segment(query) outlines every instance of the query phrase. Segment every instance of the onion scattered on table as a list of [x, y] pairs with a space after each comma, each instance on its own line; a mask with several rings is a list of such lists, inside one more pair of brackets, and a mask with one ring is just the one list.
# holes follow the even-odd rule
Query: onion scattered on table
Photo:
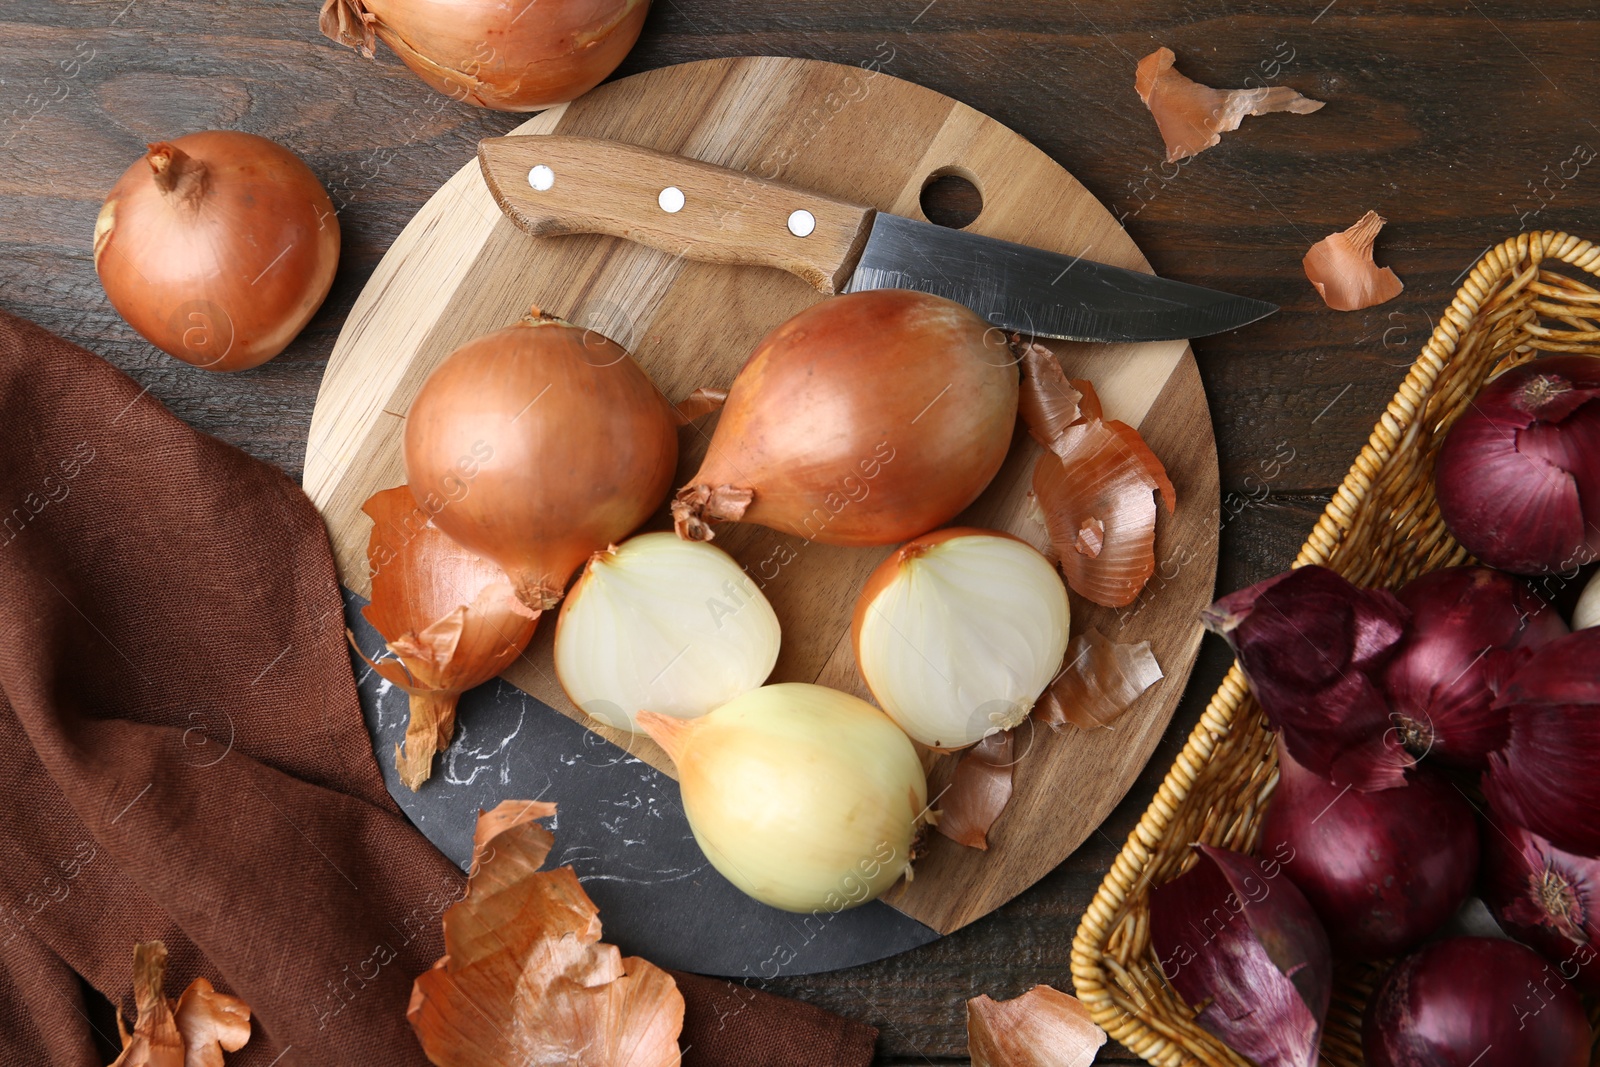
[[437, 91], [479, 107], [518, 112], [535, 111], [572, 100], [596, 86], [617, 67], [637, 40], [649, 7], [649, 0], [546, 0], [509, 3], [499, 0], [325, 0], [320, 14], [320, 30], [332, 41], [360, 49], [370, 59], [379, 38], [414, 72]]
[[646, 711], [636, 716], [641, 727], [665, 749], [677, 768], [685, 813], [697, 841], [711, 864], [739, 889], [763, 903], [791, 912], [831, 914], [875, 899], [910, 870], [915, 835], [927, 817], [927, 787], [922, 765], [909, 739], [885, 714], [859, 698], [817, 685], [785, 682], [752, 690], [699, 719], [679, 719]]
[[1218, 90], [1193, 81], [1175, 69], [1175, 53], [1163, 46], [1139, 60], [1135, 82], [1136, 90], [1156, 121], [1167, 148], [1166, 162], [1177, 162], [1218, 144], [1222, 133], [1237, 130], [1245, 117], [1280, 112], [1307, 114], [1323, 108], [1324, 102], [1309, 99], [1287, 86]]
[[590, 716], [614, 728], [636, 731], [635, 713], [646, 710], [682, 719], [702, 715], [763, 684], [773, 669], [779, 652], [780, 624], [769, 602], [736, 562], [719, 548], [704, 543], [683, 541], [670, 532], [645, 533], [592, 556], [562, 604], [554, 644], [555, 671], [567, 695]]
[[1331, 234], [1312, 246], [1303, 260], [1304, 271], [1327, 306], [1333, 310], [1354, 311], [1384, 303], [1398, 296], [1404, 289], [1403, 283], [1390, 267], [1377, 267], [1373, 258], [1373, 245], [1386, 220], [1370, 209], [1358, 222], [1345, 230]]
[[311, 170], [295, 154], [265, 138], [237, 131], [205, 131], [150, 145], [146, 156], [123, 173], [100, 210], [93, 235], [96, 271], [114, 308], [134, 329], [164, 352], [207, 370], [234, 371], [256, 366], [278, 355], [311, 319], [332, 285], [340, 249], [340, 230], [331, 201]]
[[857, 600], [852, 623], [852, 640], [861, 675], [882, 709], [916, 741], [937, 749], [955, 750], [1022, 723], [1059, 670], [1068, 644], [1070, 611], [1066, 590], [1050, 562], [1033, 547], [1007, 534], [970, 528], [950, 528], [919, 537], [898, 548], [872, 572]]
[[875, 290], [831, 298], [793, 317], [764, 338], [734, 381], [700, 470], [677, 495], [672, 510], [680, 536], [709, 541], [717, 521], [747, 521], [823, 544], [862, 546], [890, 545], [916, 537], [948, 521], [973, 502], [994, 477], [1009, 450], [1017, 414], [1018, 374], [1011, 348], [975, 312], [941, 297], [903, 290]]
[[404, 451], [408, 484], [437, 526], [461, 545], [498, 563], [510, 576], [518, 596], [533, 610], [546, 610], [558, 604], [570, 576], [590, 555], [624, 539], [661, 504], [672, 482], [677, 456], [676, 418], [670, 406], [624, 349], [602, 336], [536, 310], [519, 323], [462, 345], [430, 374], [412, 404], [405, 428]]

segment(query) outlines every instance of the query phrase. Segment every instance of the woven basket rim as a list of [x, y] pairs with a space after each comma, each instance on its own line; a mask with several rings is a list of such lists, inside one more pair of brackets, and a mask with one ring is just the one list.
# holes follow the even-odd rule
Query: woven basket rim
[[[1119, 1007], [1109, 986], [1105, 955], [1106, 945], [1123, 920], [1130, 898], [1137, 901], [1144, 875], [1221, 737], [1229, 733], [1248, 687], [1236, 663], [1220, 685], [1084, 913], [1073, 943], [1071, 966], [1076, 994], [1110, 1036], [1149, 1062], [1159, 1064], [1199, 1063], [1195, 1051], [1184, 1047], [1175, 1031], [1157, 1029], [1137, 1013]], [[1542, 231], [1509, 237], [1482, 255], [1460, 287], [1298, 554], [1293, 566], [1327, 563], [1350, 530], [1377, 475], [1403, 445], [1463, 335], [1486, 306], [1492, 306], [1505, 281], [1536, 277], [1544, 260], [1556, 260], [1600, 276], [1600, 247], [1564, 232]], [[1231, 1052], [1234, 1062], [1247, 1066], [1249, 1061]]]

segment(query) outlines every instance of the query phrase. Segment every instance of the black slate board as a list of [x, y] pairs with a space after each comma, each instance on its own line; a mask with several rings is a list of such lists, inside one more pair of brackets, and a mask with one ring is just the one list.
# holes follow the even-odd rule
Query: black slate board
[[[436, 761], [431, 779], [415, 794], [399, 781], [392, 753], [406, 731], [407, 697], [352, 655], [364, 717], [385, 785], [409, 818], [444, 854], [464, 869], [469, 865], [476, 814], [510, 798], [557, 802], [551, 866], [571, 865], [600, 912], [605, 940], [658, 965], [712, 975], [764, 979], [829, 971], [877, 960], [936, 940], [937, 932], [879, 902], [821, 917], [792, 915], [744, 896], [705, 860], [687, 824], [675, 781], [507, 682], [497, 680], [465, 694], [460, 702], [456, 737]], [[365, 600], [344, 590], [346, 621], [362, 650], [375, 658], [383, 648], [382, 638], [359, 614]]]

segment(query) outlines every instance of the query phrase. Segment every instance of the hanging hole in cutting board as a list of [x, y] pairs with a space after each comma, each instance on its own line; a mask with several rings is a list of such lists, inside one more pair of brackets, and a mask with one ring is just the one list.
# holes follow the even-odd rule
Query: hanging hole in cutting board
[[924, 182], [920, 198], [920, 206], [925, 217], [935, 224], [957, 229], [965, 228], [978, 218], [983, 208], [983, 199], [974, 174], [962, 168], [946, 167], [935, 171]]

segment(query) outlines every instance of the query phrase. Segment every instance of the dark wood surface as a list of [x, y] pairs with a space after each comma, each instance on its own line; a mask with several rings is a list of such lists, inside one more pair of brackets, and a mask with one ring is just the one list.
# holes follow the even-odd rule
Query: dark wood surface
[[[1058, 160], [1119, 215], [1160, 273], [1276, 301], [1283, 313], [1244, 332], [1196, 341], [1217, 430], [1223, 475], [1220, 588], [1228, 590], [1285, 568], [1467, 268], [1487, 246], [1524, 228], [1600, 235], [1600, 165], [1572, 166], [1600, 149], [1599, 8], [1566, 0], [1293, 0], [1122, 0], [783, 0], [757, 5], [719, 0], [657, 0], [640, 43], [619, 74], [711, 56], [766, 53], [866, 63], [956, 97], [1012, 126]], [[483, 138], [518, 122], [434, 95], [386, 53], [370, 63], [320, 38], [314, 0], [0, 0], [0, 304], [106, 356], [187, 421], [299, 476], [313, 401], [329, 349], [354, 296], [401, 226]], [[345, 248], [334, 292], [306, 332], [275, 362], [235, 376], [211, 375], [167, 358], [137, 336], [112, 311], [92, 270], [91, 233], [101, 198], [149, 140], [218, 126], [265, 134], [298, 152], [322, 178], [340, 212]], [[1177, 719], [1137, 787], [1076, 856], [999, 912], [921, 951], [847, 972], [772, 982], [772, 988], [878, 1025], [883, 1064], [964, 1063], [963, 1000], [980, 993], [1009, 998], [1042, 981], [1070, 990], [1069, 950], [1080, 914], [1228, 664], [1224, 648], [1209, 638]], [[1317, 115], [1251, 118], [1218, 147], [1180, 165], [1167, 165], [1156, 128], [1132, 89], [1136, 59], [1162, 44], [1174, 48], [1185, 73], [1215, 86], [1288, 84], [1329, 104]], [[1408, 287], [1392, 304], [1351, 314], [1325, 310], [1298, 265], [1309, 244], [1373, 208], [1391, 220], [1377, 246]], [[1133, 1059], [1111, 1047], [1101, 1062]]]

